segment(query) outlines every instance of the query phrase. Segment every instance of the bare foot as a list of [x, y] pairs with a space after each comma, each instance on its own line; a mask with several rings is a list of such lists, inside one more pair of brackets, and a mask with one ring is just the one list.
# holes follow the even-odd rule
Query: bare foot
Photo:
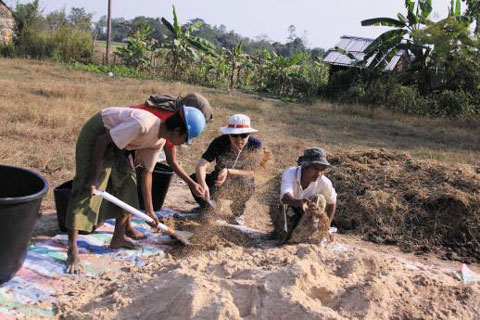
[[122, 248], [131, 249], [136, 249], [140, 246], [138, 246], [130, 239], [126, 236], [124, 234], [123, 238], [122, 236], [115, 237], [117, 236], [112, 237], [111, 243], [110, 244], [110, 248], [113, 249], [118, 249]]
[[327, 236], [326, 239], [327, 237], [327, 242], [330, 243], [334, 241], [334, 237], [333, 234], [332, 234], [329, 232], [327, 232]]
[[147, 237], [145, 234], [135, 229], [133, 226], [130, 225], [126, 227], [125, 234], [126, 236], [135, 240], [137, 240], [146, 239]]
[[67, 253], [67, 259], [66, 263], [67, 273], [72, 274], [79, 274], [83, 271], [83, 267], [82, 265], [79, 257], [77, 248], [75, 248], [69, 247]]

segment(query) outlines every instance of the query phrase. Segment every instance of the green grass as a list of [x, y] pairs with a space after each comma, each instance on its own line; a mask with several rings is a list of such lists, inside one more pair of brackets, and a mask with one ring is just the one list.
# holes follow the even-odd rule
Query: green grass
[[[117, 49], [119, 47], [125, 47], [126, 45], [126, 43], [120, 42], [111, 42], [111, 48], [113, 49]], [[106, 41], [97, 40], [96, 42], [95, 40], [95, 46], [101, 48], [106, 48]]]

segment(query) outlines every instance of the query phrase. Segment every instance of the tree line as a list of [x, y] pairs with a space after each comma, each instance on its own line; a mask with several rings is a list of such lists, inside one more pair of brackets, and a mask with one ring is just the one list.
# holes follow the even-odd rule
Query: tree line
[[[289, 35], [287, 43], [273, 42], [263, 38], [253, 40], [239, 35], [223, 26], [211, 26], [199, 18], [181, 23], [173, 6], [171, 18], [155, 18], [139, 17], [129, 20], [121, 18], [112, 20], [112, 38], [125, 44], [116, 48], [115, 54], [122, 62], [123, 66], [102, 66], [94, 63], [92, 54], [94, 41], [106, 39], [105, 16], [93, 23], [92, 16], [82, 8], [72, 8], [68, 15], [63, 9], [43, 16], [37, 0], [16, 6], [17, 31], [12, 44], [0, 48], [4, 56], [23, 56], [35, 58], [52, 58], [66, 62], [74, 62], [79, 69], [143, 78], [156, 78], [176, 80], [210, 87], [251, 91], [297, 100], [320, 98], [349, 103], [359, 103], [374, 107], [381, 106], [406, 113], [439, 117], [470, 116], [480, 114], [480, 83], [479, 28], [480, 6], [476, 0], [451, 0], [448, 16], [438, 21], [431, 21], [432, 0], [404, 0], [406, 12], [391, 18], [386, 17], [365, 19], [361, 23], [364, 27], [387, 26], [392, 28], [375, 39], [365, 51], [365, 58], [355, 62], [355, 67], [340, 71], [322, 63], [324, 49], [307, 49], [307, 38], [297, 36], [295, 26], [288, 26]], [[401, 70], [386, 73], [385, 64], [401, 50], [405, 53], [409, 63]], [[342, 52], [353, 59], [353, 54]], [[462, 10], [462, 4], [467, 4], [466, 10]]]

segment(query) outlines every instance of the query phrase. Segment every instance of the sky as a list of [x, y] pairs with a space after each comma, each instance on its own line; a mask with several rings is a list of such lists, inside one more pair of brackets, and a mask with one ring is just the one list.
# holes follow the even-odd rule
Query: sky
[[[376, 17], [395, 17], [400, 12], [405, 14], [404, 0], [242, 0], [238, 1], [226, 0], [179, 0], [175, 1], [167, 0], [112, 0], [112, 17], [131, 19], [137, 16], [156, 17], [164, 17], [168, 20], [172, 21], [172, 5], [175, 5], [179, 22], [183, 23], [194, 18], [200, 18], [210, 25], [225, 25], [228, 30], [232, 30], [241, 35], [254, 39], [259, 36], [266, 36], [273, 41], [285, 43], [289, 34], [288, 27], [293, 24], [296, 28], [296, 34], [300, 37], [306, 35], [309, 47], [319, 47], [327, 49], [335, 46], [342, 35], [350, 35], [374, 38], [390, 28], [378, 27], [361, 27], [360, 22], [365, 19]], [[83, 7], [88, 12], [94, 14], [94, 21], [107, 13], [107, 0], [39, 0], [45, 13], [65, 8], [68, 14], [71, 7]], [[433, 0], [433, 10], [432, 19], [437, 20], [447, 16], [450, 0]], [[13, 9], [16, 3], [27, 3], [27, 0], [2, 0]]]

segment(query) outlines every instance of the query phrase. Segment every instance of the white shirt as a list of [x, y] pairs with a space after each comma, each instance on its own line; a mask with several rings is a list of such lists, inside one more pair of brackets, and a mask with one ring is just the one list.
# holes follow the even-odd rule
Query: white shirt
[[301, 199], [306, 199], [318, 194], [320, 194], [324, 196], [326, 200], [327, 204], [336, 204], [337, 193], [333, 187], [332, 182], [328, 178], [323, 175], [319, 177], [316, 181], [310, 183], [306, 189], [303, 189], [301, 185], [301, 178], [302, 166], [296, 167], [291, 167], [284, 171], [282, 175], [281, 192], [280, 199], [282, 199], [285, 194], [290, 193], [294, 198]]
[[147, 111], [139, 109], [116, 107], [109, 107], [101, 110], [102, 119], [105, 127], [109, 130], [111, 136], [114, 144], [120, 149], [131, 150], [137, 150], [136, 155], [136, 160], [145, 165], [148, 171], [152, 172], [165, 143], [165, 140], [158, 137], [159, 130], [162, 123], [160, 119], [151, 113]]

